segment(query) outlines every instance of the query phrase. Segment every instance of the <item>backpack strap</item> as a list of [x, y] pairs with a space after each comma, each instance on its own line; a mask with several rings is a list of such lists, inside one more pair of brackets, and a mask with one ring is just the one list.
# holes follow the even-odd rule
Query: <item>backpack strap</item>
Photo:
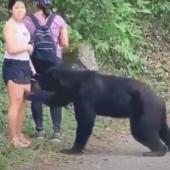
[[37, 29], [38, 28], [42, 25], [40, 25], [37, 18], [32, 14], [29, 15], [29, 16]]
[[50, 24], [51, 26], [53, 19], [54, 21], [55, 15], [55, 14], [51, 14], [48, 19], [46, 25], [46, 26], [50, 27]]

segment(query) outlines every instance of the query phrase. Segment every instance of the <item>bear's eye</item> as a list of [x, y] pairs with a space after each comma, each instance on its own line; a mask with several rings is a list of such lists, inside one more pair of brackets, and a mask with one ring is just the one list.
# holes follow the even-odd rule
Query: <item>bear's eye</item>
[[52, 80], [57, 80], [56, 76], [54, 75], [52, 75]]

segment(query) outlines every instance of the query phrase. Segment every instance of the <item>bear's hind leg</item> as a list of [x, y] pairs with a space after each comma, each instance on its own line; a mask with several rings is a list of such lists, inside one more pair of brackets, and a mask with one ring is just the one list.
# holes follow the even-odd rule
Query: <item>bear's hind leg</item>
[[160, 138], [164, 141], [162, 142], [166, 142], [165, 143], [168, 147], [169, 152], [170, 150], [170, 130], [166, 122], [165, 122], [162, 127], [160, 133]]
[[160, 140], [158, 135], [150, 135], [150, 139], [149, 137], [147, 141], [146, 139], [146, 142], [141, 143], [148, 147], [151, 151], [152, 152], [145, 152], [144, 151], [143, 156], [164, 156], [168, 150], [167, 146], [164, 144], [163, 144], [161, 140]]
[[139, 123], [134, 127], [133, 125], [133, 128], [131, 127], [132, 134], [136, 140], [147, 147], [151, 150], [151, 152], [147, 152], [143, 153], [143, 156], [161, 156], [165, 155], [168, 149], [166, 145], [160, 140], [159, 134], [155, 128], [150, 125], [152, 124], [147, 125], [145, 124]]

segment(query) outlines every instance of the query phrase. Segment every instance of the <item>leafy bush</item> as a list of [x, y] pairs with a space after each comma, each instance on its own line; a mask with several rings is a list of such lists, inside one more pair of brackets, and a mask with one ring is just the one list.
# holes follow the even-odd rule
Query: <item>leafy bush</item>
[[[76, 43], [82, 40], [87, 40], [93, 45], [95, 49], [96, 55], [101, 63], [111, 63], [114, 67], [127, 73], [132, 75], [137, 74], [141, 74], [145, 68], [144, 65], [147, 63], [141, 61], [141, 57], [138, 52], [138, 48], [145, 45], [144, 40], [144, 31], [147, 29], [151, 29], [150, 21], [154, 22], [158, 22], [158, 21], [168, 29], [170, 28], [168, 23], [169, 23], [170, 2], [167, 0], [159, 0], [161, 1], [153, 0], [134, 0], [107, 0], [103, 1], [93, 0], [94, 1], [89, 0], [83, 1], [85, 0], [53, 0], [53, 10], [57, 11], [60, 14], [66, 19], [70, 26], [69, 29], [71, 43]], [[29, 1], [27, 0], [29, 8], [32, 4], [33, 0]], [[2, 0], [3, 7], [6, 4], [6, 0]], [[153, 45], [149, 44], [148, 47]], [[165, 34], [168, 35], [168, 32]]]
[[54, 2], [62, 14], [64, 9], [66, 14], [68, 23], [70, 24], [72, 28], [76, 30], [82, 35], [83, 39], [88, 41], [94, 46], [98, 59], [103, 63], [111, 63], [120, 70], [122, 68], [130, 73], [132, 72], [130, 71], [136, 69], [140, 71], [141, 67], [138, 66], [143, 64], [143, 63], [138, 55], [137, 55], [135, 50], [143, 40], [142, 33], [140, 27], [136, 21], [136, 15], [139, 13], [146, 14], [150, 14], [151, 12], [145, 8], [140, 6], [133, 5], [129, 3], [124, 0], [118, 0], [113, 1], [111, 0], [101, 1], [93, 0], [95, 1], [86, 0], [86, 2], [82, 1], [71, 0], [61, 1], [59, 0]]

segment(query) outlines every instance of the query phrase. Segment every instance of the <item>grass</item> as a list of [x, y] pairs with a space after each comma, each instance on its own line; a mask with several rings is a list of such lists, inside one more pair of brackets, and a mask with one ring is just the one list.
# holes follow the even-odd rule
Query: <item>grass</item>
[[[52, 125], [50, 115], [47, 107], [44, 107], [44, 123], [47, 136], [47, 138], [43, 140], [39, 140], [34, 138], [32, 138], [32, 144], [30, 148], [24, 149], [15, 149], [8, 145], [6, 138], [6, 136], [1, 139], [0, 144], [0, 168], [1, 170], [6, 169], [15, 169], [18, 165], [23, 164], [30, 164], [28, 165], [34, 164], [35, 160], [41, 160], [41, 157], [57, 154], [55, 153], [60, 151], [58, 150], [61, 148], [62, 144], [61, 145], [53, 143], [48, 139], [52, 134]], [[70, 120], [74, 118], [73, 117], [67, 110], [64, 110], [63, 123], [62, 130], [64, 134], [63, 135], [63, 136], [67, 136], [75, 127], [75, 123]], [[30, 109], [28, 109], [27, 112], [23, 130], [27, 135], [32, 137], [35, 131], [34, 130], [34, 126], [31, 115]], [[6, 135], [5, 128], [3, 128], [3, 129], [3, 137], [5, 133]]]
[[[70, 147], [72, 144], [74, 139], [76, 126], [76, 123], [72, 109], [69, 108], [63, 109], [63, 116], [62, 129], [64, 140], [64, 142], [60, 144], [51, 142], [49, 139], [52, 134], [52, 125], [48, 107], [44, 107], [44, 122], [46, 134], [47, 138], [43, 140], [39, 140], [34, 138], [32, 138], [32, 144], [30, 148], [24, 149], [17, 149], [13, 148], [7, 144], [6, 136], [0, 143], [0, 169], [3, 170], [8, 169], [6, 170], [11, 170], [18, 169], [20, 166], [25, 167], [33, 167], [47, 159], [53, 159], [58, 160], [63, 159], [67, 159], [67, 158], [60, 155], [60, 149], [64, 147]], [[126, 128], [126, 121], [113, 121], [108, 118], [104, 118], [98, 117], [96, 120], [96, 122], [94, 130], [94, 135], [95, 133], [97, 134], [100, 130], [103, 131], [107, 128], [116, 129], [115, 132], [118, 131], [122, 131], [124, 126]], [[30, 108], [31, 107], [28, 107], [24, 124], [24, 132], [29, 136], [33, 136], [34, 132], [34, 126], [31, 115]], [[5, 134], [5, 127], [3, 130], [3, 134]]]

